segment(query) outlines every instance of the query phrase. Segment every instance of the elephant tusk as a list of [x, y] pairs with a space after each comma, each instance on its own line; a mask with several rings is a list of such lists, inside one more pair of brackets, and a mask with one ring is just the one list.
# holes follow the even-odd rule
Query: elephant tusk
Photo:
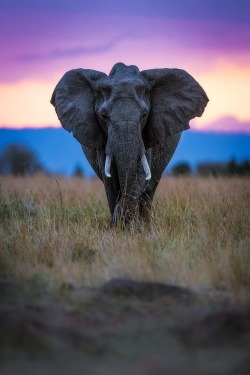
[[105, 170], [104, 168], [105, 174], [105, 176], [108, 178], [112, 177], [111, 176], [110, 170], [111, 164], [111, 160], [110, 156], [106, 155], [105, 166]]
[[145, 154], [144, 154], [141, 159], [142, 164], [144, 171], [146, 175], [146, 180], [150, 180], [151, 178], [151, 173], [149, 165]]

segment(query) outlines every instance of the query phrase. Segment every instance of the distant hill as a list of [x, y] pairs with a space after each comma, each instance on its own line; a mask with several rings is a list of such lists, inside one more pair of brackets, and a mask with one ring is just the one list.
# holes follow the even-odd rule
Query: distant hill
[[[80, 145], [73, 137], [73, 136], [61, 128], [57, 129], [53, 128], [44, 128], [40, 129], [23, 129], [19, 130], [9, 129], [0, 129], [0, 154], [5, 146], [11, 143], [18, 142], [26, 145], [37, 153], [40, 161], [48, 171], [66, 175], [71, 175], [77, 165], [82, 167], [86, 176], [95, 176], [94, 172], [88, 163], [83, 153]], [[239, 161], [246, 159], [250, 159], [250, 135], [240, 134], [224, 134], [188, 131], [183, 132], [181, 140], [175, 154], [170, 163], [167, 169], [170, 169], [175, 164], [182, 161], [186, 161], [194, 168], [198, 163], [207, 161], [214, 162], [227, 162], [230, 158], [235, 158]]]

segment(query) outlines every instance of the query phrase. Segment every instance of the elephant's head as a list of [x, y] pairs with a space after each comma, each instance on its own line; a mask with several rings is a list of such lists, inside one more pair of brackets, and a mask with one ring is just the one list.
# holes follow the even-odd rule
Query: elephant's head
[[106, 153], [105, 178], [111, 177], [111, 165], [115, 166], [118, 175], [121, 191], [132, 185], [136, 179], [138, 164], [141, 160], [145, 173], [145, 179], [150, 179], [150, 169], [145, 156], [145, 150], [160, 143], [164, 144], [168, 136], [182, 131], [189, 128], [189, 120], [197, 116], [201, 116], [208, 101], [206, 94], [198, 83], [185, 71], [177, 69], [153, 69], [140, 72], [136, 66], [127, 66], [118, 62], [112, 69], [109, 75], [93, 70], [77, 69], [67, 72], [58, 83], [52, 96], [51, 103], [55, 106], [57, 114], [63, 127], [70, 132], [72, 131], [75, 138], [85, 147], [101, 149]]

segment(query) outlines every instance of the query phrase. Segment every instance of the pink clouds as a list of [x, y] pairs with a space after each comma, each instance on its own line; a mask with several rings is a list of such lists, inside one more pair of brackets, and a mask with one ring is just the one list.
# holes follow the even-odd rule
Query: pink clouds
[[194, 119], [192, 122], [191, 127], [192, 130], [204, 130], [208, 132], [223, 133], [243, 133], [250, 134], [250, 120], [248, 121], [240, 121], [233, 117], [229, 116], [227, 117], [219, 118], [219, 119], [210, 123], [207, 123], [206, 126], [200, 127], [202, 126], [198, 126]]
[[[240, 121], [233, 117], [224, 117], [210, 123], [207, 123], [206, 126], [199, 126], [195, 120], [195, 119], [191, 121], [190, 126], [190, 131], [198, 131], [216, 133], [244, 134], [250, 134], [250, 121]], [[43, 126], [33, 123], [34, 124], [24, 123], [19, 125], [9, 124], [0, 124], [0, 128], [11, 128], [15, 129], [32, 128], [30, 129], [37, 128], [45, 127], [60, 128], [61, 126], [55, 115], [55, 123], [50, 122], [50, 124], [44, 123]]]

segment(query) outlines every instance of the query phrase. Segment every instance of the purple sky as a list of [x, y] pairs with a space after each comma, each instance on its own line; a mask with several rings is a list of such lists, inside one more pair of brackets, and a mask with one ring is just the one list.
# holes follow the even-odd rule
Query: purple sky
[[[114, 0], [44, 0], [40, 1], [30, 0], [1, 0], [0, 4], [1, 18], [0, 28], [1, 58], [0, 80], [6, 82], [37, 75], [50, 74], [59, 67], [68, 65], [66, 59], [72, 59], [84, 65], [84, 57], [91, 55], [98, 57], [113, 50], [122, 43], [128, 43], [136, 39], [142, 43], [145, 57], [150, 54], [150, 47], [158, 41], [157, 51], [164, 50], [164, 58], [169, 48], [169, 63], [183, 64], [180, 58], [185, 50], [187, 55], [195, 55], [200, 69], [206, 68], [218, 58], [228, 58], [232, 61], [237, 61], [249, 65], [250, 35], [250, 1], [202, 0], [177, 0], [173, 1], [159, 0], [128, 0], [124, 1]], [[203, 61], [202, 53], [206, 55], [209, 61]], [[160, 57], [155, 56], [156, 63]], [[143, 65], [148, 66], [146, 60]], [[37, 69], [44, 70], [38, 73]]]
[[[11, 89], [18, 93], [20, 82], [36, 82], [38, 91], [41, 84], [48, 84], [49, 90], [66, 71], [78, 67], [96, 69], [108, 73], [114, 63], [121, 61], [128, 64], [135, 64], [141, 69], [160, 67], [177, 67], [185, 69], [197, 78], [208, 92], [210, 99], [214, 97], [218, 107], [226, 106], [220, 111], [211, 100], [212, 110], [208, 109], [208, 117], [204, 124], [226, 116], [235, 117], [236, 121], [243, 121], [247, 132], [250, 120], [239, 102], [238, 106], [234, 105], [237, 100], [236, 92], [243, 96], [247, 106], [246, 89], [243, 72], [247, 81], [250, 77], [250, 0], [244, 0], [134, 0], [21, 0], [0, 0], [0, 42], [1, 48], [0, 71], [0, 86], [8, 85], [11, 100], [13, 100]], [[219, 93], [216, 83], [221, 76], [220, 87], [233, 77], [232, 86]], [[33, 120], [28, 116], [25, 102], [22, 122], [39, 124], [38, 118]], [[231, 104], [229, 95], [223, 103], [220, 99], [228, 89], [234, 94]], [[41, 121], [55, 122], [49, 114], [50, 109], [48, 106], [48, 115], [45, 119], [39, 114]], [[19, 126], [18, 121], [13, 118], [9, 123]], [[6, 121], [0, 118], [0, 126]], [[239, 79], [234, 78], [238, 73]], [[224, 74], [228, 70], [228, 77]], [[226, 107], [228, 101], [228, 112]]]

